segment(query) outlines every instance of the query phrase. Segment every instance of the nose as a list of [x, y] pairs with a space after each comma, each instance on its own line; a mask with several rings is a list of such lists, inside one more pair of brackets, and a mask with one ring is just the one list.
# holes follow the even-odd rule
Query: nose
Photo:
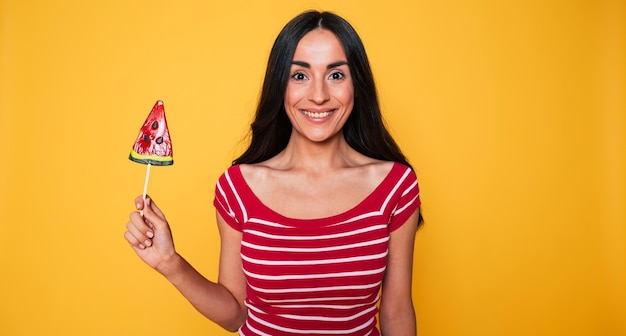
[[310, 94], [309, 99], [318, 105], [323, 103], [330, 99], [329, 94], [327, 84], [324, 80], [319, 80], [314, 82], [311, 86]]

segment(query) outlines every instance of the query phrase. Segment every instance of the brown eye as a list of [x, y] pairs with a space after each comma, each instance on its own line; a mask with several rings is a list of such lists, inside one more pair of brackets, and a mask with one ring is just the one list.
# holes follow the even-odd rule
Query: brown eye
[[330, 74], [330, 79], [335, 80], [340, 80], [344, 78], [346, 76], [341, 72], [334, 72]]
[[292, 77], [294, 80], [299, 81], [305, 80], [307, 78], [306, 75], [300, 72], [297, 72], [293, 74]]

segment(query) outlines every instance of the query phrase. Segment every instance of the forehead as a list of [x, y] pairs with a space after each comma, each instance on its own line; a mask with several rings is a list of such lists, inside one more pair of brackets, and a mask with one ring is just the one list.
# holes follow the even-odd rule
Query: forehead
[[303, 36], [296, 48], [294, 55], [294, 60], [302, 60], [306, 59], [311, 60], [317, 59], [321, 61], [323, 60], [332, 59], [331, 61], [346, 60], [344, 49], [342, 44], [335, 34], [326, 29], [314, 29]]

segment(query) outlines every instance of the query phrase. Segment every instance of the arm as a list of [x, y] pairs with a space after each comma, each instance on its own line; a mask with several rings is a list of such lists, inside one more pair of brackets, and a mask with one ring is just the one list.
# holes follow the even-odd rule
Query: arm
[[416, 335], [416, 322], [415, 313], [412, 300], [412, 274], [413, 256], [415, 236], [417, 229], [419, 209], [400, 227], [391, 233], [389, 245], [389, 253], [386, 271], [382, 286], [382, 294], [380, 312], [380, 319], [381, 331], [383, 335], [391, 336], [402, 335]]
[[143, 217], [137, 212], [131, 213], [125, 237], [140, 258], [150, 266], [166, 277], [200, 313], [229, 331], [236, 331], [245, 319], [247, 312], [243, 303], [245, 295], [245, 279], [240, 266], [239, 249], [241, 238], [241, 234], [226, 225], [218, 215], [218, 224], [222, 241], [222, 246], [220, 260], [220, 275], [217, 283], [210, 281], [203, 276], [179, 254], [175, 250], [169, 225], [163, 214], [149, 197], [144, 205], [140, 196], [136, 199], [137, 209], [144, 209]]

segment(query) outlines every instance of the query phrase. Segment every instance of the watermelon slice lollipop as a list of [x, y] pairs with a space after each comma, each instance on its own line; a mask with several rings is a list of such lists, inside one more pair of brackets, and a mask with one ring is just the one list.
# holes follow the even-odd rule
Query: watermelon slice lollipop
[[[151, 165], [165, 166], [169, 165], [173, 165], [173, 158], [172, 145], [165, 114], [163, 102], [159, 99], [153, 107], [143, 125], [128, 158], [132, 161], [147, 165], [143, 193], [143, 199], [145, 202]], [[143, 209], [141, 213], [143, 216]]]
[[165, 166], [173, 164], [173, 158], [172, 145], [165, 114], [163, 102], [158, 100], [145, 121], [130, 153], [129, 158], [132, 161], [143, 164], [152, 165]]

